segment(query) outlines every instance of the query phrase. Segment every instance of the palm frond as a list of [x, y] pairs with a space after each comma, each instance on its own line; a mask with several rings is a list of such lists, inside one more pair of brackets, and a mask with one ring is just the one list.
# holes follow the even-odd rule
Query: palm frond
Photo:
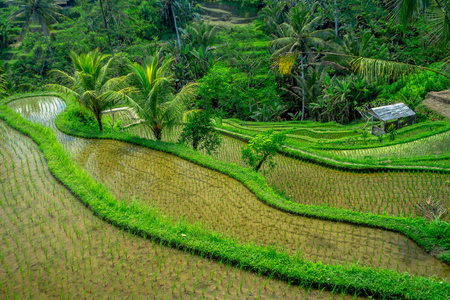
[[416, 65], [412, 65], [407, 63], [398, 62], [379, 59], [358, 57], [354, 59], [350, 62], [351, 68], [354, 72], [358, 73], [365, 77], [369, 82], [375, 82], [377, 78], [381, 77], [385, 77], [391, 78], [395, 80], [409, 75], [415, 73], [419, 71], [431, 71], [439, 74], [444, 76], [448, 78], [446, 74], [432, 69]]
[[132, 95], [135, 89], [132, 87], [126, 87], [122, 89], [117, 91], [113, 90], [109, 90], [101, 95], [100, 98], [111, 105], [115, 103], [125, 102], [132, 103], [133, 99], [129, 96]]
[[75, 78], [71, 76], [65, 72], [60, 70], [52, 70], [48, 73], [53, 76], [57, 77], [62, 84], [67, 85], [73, 86], [75, 83]]
[[[361, 57], [346, 54], [329, 52], [320, 52], [327, 56], [341, 56], [351, 60], [349, 64], [351, 71], [358, 73], [366, 78], [369, 82], [375, 82], [377, 78], [385, 77], [386, 78], [398, 79], [421, 71], [430, 71], [450, 79], [450, 76], [440, 71], [425, 67], [422, 66], [399, 62], [373, 58]], [[293, 66], [298, 55], [304, 54], [319, 53], [319, 52], [303, 52], [297, 51], [295, 52], [287, 53], [276, 58], [277, 63], [275, 64], [278, 68], [281, 74], [290, 74]], [[446, 60], [450, 63], [450, 58]]]
[[405, 28], [414, 16], [421, 13], [424, 13], [426, 8], [430, 6], [432, 0], [390, 0], [387, 5], [390, 6], [391, 10], [388, 16], [389, 19], [397, 23], [402, 24]]
[[172, 126], [177, 121], [181, 120], [183, 112], [186, 110], [186, 104], [190, 101], [195, 98], [195, 92], [198, 84], [194, 83], [190, 83], [183, 87], [183, 88], [171, 101], [161, 104], [162, 118], [168, 127]]
[[49, 89], [68, 94], [72, 96], [76, 99], [78, 99], [80, 98], [80, 94], [70, 88], [63, 85], [57, 84], [49, 84], [45, 86], [49, 88]]

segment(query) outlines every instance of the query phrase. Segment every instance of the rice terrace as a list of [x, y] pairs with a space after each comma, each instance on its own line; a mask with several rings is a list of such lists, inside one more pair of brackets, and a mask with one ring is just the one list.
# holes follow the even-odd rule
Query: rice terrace
[[450, 299], [450, 121], [449, 22], [446, 0], [345, 1], [335, 0], [245, 0], [217, 1], [19, 0], [0, 3], [0, 299], [431, 299]]

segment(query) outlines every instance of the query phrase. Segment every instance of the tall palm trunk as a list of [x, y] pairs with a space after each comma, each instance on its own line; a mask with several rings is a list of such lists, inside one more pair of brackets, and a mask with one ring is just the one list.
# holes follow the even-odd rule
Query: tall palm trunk
[[95, 114], [95, 117], [98, 123], [99, 129], [102, 133], [103, 131], [102, 116], [101, 112], [98, 113], [97, 111]]
[[163, 127], [160, 125], [156, 123], [154, 123], [151, 128], [154, 134], [154, 135], [157, 140], [161, 140], [162, 138], [162, 133]]
[[48, 36], [45, 32], [44, 30], [44, 35], [46, 39], [48, 47], [49, 50], [52, 58], [52, 63], [54, 67], [55, 63], [55, 62], [53, 50], [51, 46], [50, 41]]
[[338, 11], [337, 0], [334, 0], [335, 10], [335, 32], [337, 38], [339, 33], [338, 14]]
[[108, 41], [110, 48], [111, 54], [114, 58], [114, 52], [112, 43], [109, 28], [109, 24], [106, 18], [106, 15], [103, 4], [103, 0], [99, 0], [100, 8], [101, 8], [101, 12], [105, 28], [107, 33]]
[[[305, 111], [305, 89], [303, 85], [302, 90], [302, 110], [301, 121], [305, 120], [304, 119]], [[305, 75], [304, 68], [303, 55], [301, 55], [301, 68], [302, 80], [304, 83]]]
[[181, 52], [181, 41], [177, 24], [176, 17], [173, 7], [173, 1], [170, 6], [171, 13], [173, 18], [175, 30], [176, 31], [178, 46], [178, 47]]

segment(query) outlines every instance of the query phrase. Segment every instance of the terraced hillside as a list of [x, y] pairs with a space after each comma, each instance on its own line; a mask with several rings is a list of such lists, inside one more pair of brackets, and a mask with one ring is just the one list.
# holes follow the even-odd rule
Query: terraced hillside
[[[400, 171], [387, 171], [372, 173], [338, 170], [289, 157], [279, 154], [275, 159], [276, 167], [270, 171], [264, 166], [262, 170], [269, 184], [291, 200], [298, 203], [330, 206], [362, 212], [382, 215], [386, 214], [394, 216], [417, 216], [421, 214], [418, 210], [416, 204], [427, 199], [430, 195], [439, 197], [446, 206], [450, 206], [450, 191], [444, 187], [444, 183], [450, 179], [448, 174], [432, 172], [415, 172], [407, 173]], [[413, 142], [384, 147], [355, 150], [341, 150], [325, 151], [320, 154], [331, 156], [329, 157], [362, 158], [370, 155], [388, 160], [398, 157], [416, 157], [429, 153], [449, 155], [450, 149], [449, 131], [441, 134], [433, 135]], [[241, 159], [241, 150], [245, 143], [235, 138], [224, 136], [223, 143], [213, 158], [229, 163], [245, 166]], [[152, 134], [141, 126], [127, 130], [131, 133], [147, 138], [152, 138]], [[445, 167], [445, 160], [436, 160], [436, 165]], [[250, 131], [262, 132], [257, 128], [251, 127]], [[173, 135], [166, 140], [176, 141]], [[444, 219], [449, 220], [448, 213]]]
[[[65, 108], [65, 104], [60, 98], [27, 98], [12, 102], [9, 106], [31, 121], [40, 123], [55, 131], [60, 142], [75, 161], [109, 189], [120, 201], [137, 203], [154, 208], [174, 221], [186, 220], [190, 223], [218, 232], [244, 243], [268, 245], [309, 261], [342, 266], [362, 265], [376, 269], [389, 269], [401, 273], [406, 272], [413, 276], [434, 276], [447, 281], [450, 267], [426, 252], [403, 235], [383, 230], [292, 215], [266, 205], [262, 202], [240, 182], [225, 175], [171, 155], [140, 146], [112, 140], [88, 140], [68, 136], [58, 131], [54, 124], [55, 117]], [[310, 190], [300, 191], [298, 195], [307, 195], [306, 199], [311, 199], [312, 179], [317, 181], [315, 190], [329, 192], [312, 199], [326, 199], [328, 206], [342, 207], [341, 203], [332, 199], [349, 196], [339, 192], [345, 187], [337, 184], [333, 190], [329, 174], [324, 181], [320, 173], [334, 173], [336, 183], [349, 176], [348, 185], [361, 185], [355, 174], [329, 170], [323, 167], [289, 158], [278, 156], [279, 170], [287, 169], [286, 177], [277, 182], [284, 183], [285, 192], [300, 187]], [[377, 181], [371, 184], [377, 187], [383, 179], [389, 185], [397, 179], [399, 183], [395, 188], [386, 187], [397, 198], [402, 189], [422, 183], [424, 191], [432, 185], [446, 180], [445, 174], [419, 173], [417, 179], [399, 177], [403, 173], [375, 174], [368, 175]], [[390, 196], [382, 194], [378, 195], [376, 190], [371, 190], [366, 194], [369, 198], [361, 200], [356, 188], [348, 188], [347, 192], [354, 193], [354, 199], [360, 203], [359, 210], [365, 212], [378, 207], [391, 208], [389, 214], [402, 215], [401, 208], [408, 207], [407, 200], [399, 201], [406, 206], [379, 204], [361, 207], [368, 201], [371, 193], [382, 199]], [[226, 161], [236, 161], [241, 141], [229, 138], [216, 158]], [[265, 172], [269, 182], [281, 191], [284, 186], [276, 186], [276, 176], [270, 177], [270, 172]], [[128, 256], [108, 244], [111, 257], [117, 252], [118, 257]], [[295, 182], [294, 174], [301, 174], [297, 183], [289, 187], [289, 179]], [[13, 192], [17, 186], [3, 187], [6, 202], [6, 190]], [[8, 142], [27, 139], [23, 137], [4, 138]], [[9, 179], [15, 171], [15, 166], [11, 170], [3, 171]], [[4, 137], [11, 135], [7, 126], [3, 124]], [[304, 179], [306, 174], [317, 175], [308, 182]], [[295, 164], [305, 169], [302, 173], [293, 168]], [[88, 291], [102, 289], [98, 285]], [[91, 278], [96, 278], [95, 273], [91, 270]], [[180, 286], [177, 295], [184, 293]], [[10, 281], [9, 294], [14, 284]], [[198, 291], [194, 282], [193, 293]], [[57, 199], [66, 198], [58, 194]], [[42, 165], [46, 162], [40, 158]], [[84, 293], [88, 292], [83, 285]], [[28, 141], [25, 145], [33, 145]], [[225, 294], [229, 292], [229, 285]]]
[[300, 287], [225, 265], [219, 262], [162, 246], [157, 242], [137, 236], [116, 228], [96, 217], [85, 207], [62, 185], [54, 179], [38, 146], [29, 138], [13, 130], [5, 122], [0, 122], [0, 173], [1, 177], [0, 210], [1, 234], [0, 247], [0, 294], [3, 299], [43, 298], [47, 299], [66, 298], [72, 299], [125, 298], [145, 298], [168, 299], [191, 298], [261, 298], [349, 299], [353, 297]]

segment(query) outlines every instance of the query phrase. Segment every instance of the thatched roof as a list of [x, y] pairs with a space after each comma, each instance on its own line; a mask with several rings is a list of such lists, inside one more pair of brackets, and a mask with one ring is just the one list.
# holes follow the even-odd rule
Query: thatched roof
[[367, 111], [368, 114], [384, 122], [386, 121], [403, 118], [407, 118], [416, 115], [416, 113], [403, 103], [399, 103], [391, 105], [390, 105], [373, 108]]

